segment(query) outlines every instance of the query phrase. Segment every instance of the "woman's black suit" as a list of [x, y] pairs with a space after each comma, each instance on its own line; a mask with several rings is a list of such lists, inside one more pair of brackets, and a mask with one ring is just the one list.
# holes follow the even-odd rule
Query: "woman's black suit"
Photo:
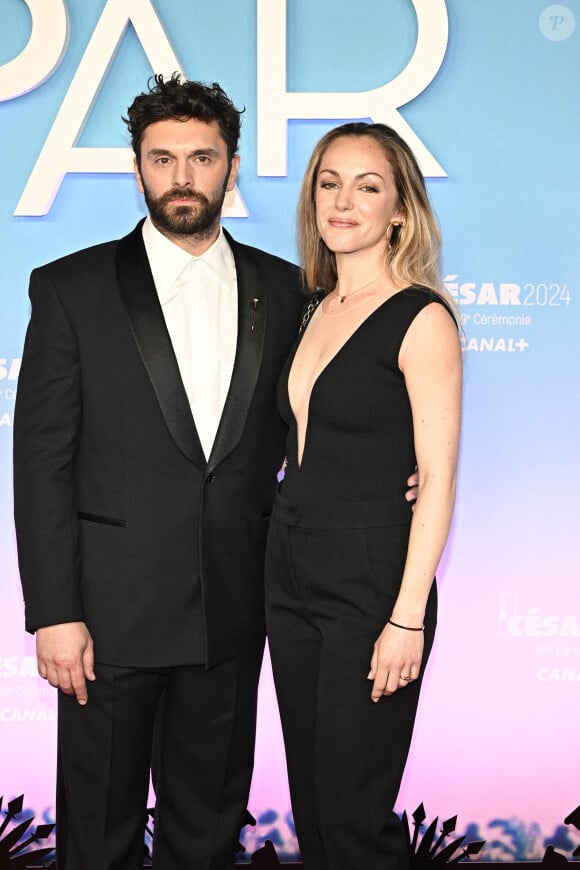
[[[367, 318], [324, 369], [312, 388], [302, 462], [297, 461], [297, 428], [288, 397], [288, 378], [295, 351], [290, 356], [279, 383], [279, 407], [289, 427], [286, 476], [274, 506], [266, 559], [267, 629], [285, 741], [294, 817], [305, 870], [383, 870], [406, 867], [409, 861], [401, 823], [393, 811], [410, 743], [421, 679], [374, 704], [367, 676], [374, 643], [390, 615], [399, 591], [406, 556], [412, 512], [405, 498], [406, 480], [415, 467], [412, 415], [403, 375], [398, 366], [399, 347], [411, 322], [423, 307], [437, 299], [430, 291], [413, 287], [393, 295]], [[436, 618], [436, 591], [433, 583], [426, 611], [424, 666], [432, 644]]]

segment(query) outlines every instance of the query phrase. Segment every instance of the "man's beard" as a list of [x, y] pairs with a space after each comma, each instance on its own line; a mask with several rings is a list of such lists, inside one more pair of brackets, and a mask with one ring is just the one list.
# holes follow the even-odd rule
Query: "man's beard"
[[[153, 197], [144, 185], [144, 196], [152, 222], [162, 233], [174, 236], [189, 236], [194, 235], [201, 239], [211, 236], [220, 217], [227, 186], [227, 177], [223, 187], [210, 199], [200, 192], [194, 191], [189, 188], [173, 188], [157, 198]], [[188, 199], [197, 206], [184, 205], [174, 206], [170, 204], [177, 199]]]

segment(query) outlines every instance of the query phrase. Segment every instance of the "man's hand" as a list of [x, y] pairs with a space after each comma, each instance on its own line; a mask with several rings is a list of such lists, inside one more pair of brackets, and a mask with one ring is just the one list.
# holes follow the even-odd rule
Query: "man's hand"
[[409, 502], [415, 502], [417, 498], [419, 481], [419, 473], [416, 468], [413, 473], [407, 480], [407, 484], [409, 488], [405, 494], [405, 499]]
[[94, 681], [94, 659], [92, 638], [84, 622], [72, 622], [37, 628], [36, 635], [37, 665], [40, 676], [45, 679], [54, 687], [69, 695], [75, 695], [79, 704], [86, 705], [88, 697], [86, 679]]

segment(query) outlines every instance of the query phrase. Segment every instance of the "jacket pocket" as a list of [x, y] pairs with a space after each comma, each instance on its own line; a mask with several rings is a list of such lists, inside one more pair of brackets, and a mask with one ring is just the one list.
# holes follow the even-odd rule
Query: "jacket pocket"
[[107, 517], [84, 512], [82, 511], [78, 511], [78, 518], [85, 521], [97, 523], [119, 527], [126, 528], [128, 527], [128, 522], [122, 519]]

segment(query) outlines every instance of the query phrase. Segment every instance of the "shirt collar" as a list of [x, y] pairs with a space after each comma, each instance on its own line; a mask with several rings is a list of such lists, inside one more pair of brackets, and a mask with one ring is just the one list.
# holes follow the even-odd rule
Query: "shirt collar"
[[172, 293], [172, 289], [178, 277], [189, 262], [196, 260], [202, 260], [216, 273], [219, 278], [227, 282], [229, 287], [235, 279], [235, 266], [232, 252], [221, 227], [217, 240], [199, 257], [194, 257], [163, 235], [155, 226], [148, 215], [142, 227], [143, 238], [154, 281], [160, 301], [163, 305]]

